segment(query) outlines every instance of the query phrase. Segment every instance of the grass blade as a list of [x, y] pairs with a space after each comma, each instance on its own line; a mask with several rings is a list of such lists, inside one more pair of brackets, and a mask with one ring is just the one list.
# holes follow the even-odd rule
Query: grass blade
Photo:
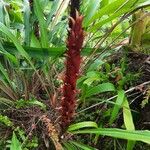
[[124, 100], [125, 94], [123, 90], [119, 90], [121, 91], [118, 91], [118, 95], [115, 105], [113, 109], [109, 123], [110, 124], [112, 124], [117, 117], [119, 111], [121, 107], [121, 105], [122, 105]]

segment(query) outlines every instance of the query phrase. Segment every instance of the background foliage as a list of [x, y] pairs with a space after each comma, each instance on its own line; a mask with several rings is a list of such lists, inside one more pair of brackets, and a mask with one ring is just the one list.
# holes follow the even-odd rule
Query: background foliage
[[[20, 150], [39, 149], [54, 149], [61, 146], [65, 149], [86, 149], [125, 149], [130, 150], [135, 149], [149, 149], [150, 137], [149, 126], [142, 126], [140, 120], [141, 113], [143, 109], [149, 107], [149, 82], [150, 76], [143, 77], [142, 68], [136, 69], [133, 60], [138, 62], [137, 57], [129, 57], [131, 53], [141, 53], [140, 58], [146, 58], [150, 55], [149, 50], [150, 32], [149, 28], [150, 22], [150, 3], [146, 0], [82, 0], [80, 6], [81, 13], [84, 17], [83, 27], [85, 32], [84, 46], [81, 52], [82, 58], [82, 63], [80, 73], [80, 77], [77, 82], [77, 87], [79, 90], [77, 97], [78, 105], [74, 121], [65, 134], [61, 137], [59, 123], [59, 115], [58, 110], [60, 106], [62, 80], [64, 76], [66, 41], [68, 34], [69, 0], [22, 0], [1, 0], [0, 3], [0, 127], [0, 149]], [[131, 38], [136, 31], [135, 27], [140, 20], [146, 19], [144, 28], [141, 39], [142, 44], [131, 45]], [[140, 10], [145, 13], [138, 18], [134, 20], [134, 14]], [[42, 115], [47, 115], [45, 121]], [[149, 112], [146, 110], [147, 117]], [[146, 88], [142, 87], [146, 84]]]

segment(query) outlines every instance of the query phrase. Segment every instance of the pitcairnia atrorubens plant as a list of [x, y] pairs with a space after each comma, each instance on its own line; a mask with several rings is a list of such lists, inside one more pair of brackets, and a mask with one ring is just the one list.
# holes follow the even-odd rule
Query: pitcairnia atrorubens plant
[[67, 53], [65, 67], [66, 65], [66, 71], [64, 77], [63, 94], [63, 96], [61, 102], [61, 126], [63, 130], [66, 129], [71, 122], [74, 116], [75, 111], [77, 103], [76, 102], [76, 92], [77, 94], [76, 86], [76, 82], [78, 78], [79, 74], [81, 59], [80, 51], [81, 51], [83, 43], [84, 37], [84, 32], [82, 27], [83, 17], [82, 15], [79, 15], [79, 1], [71, 1], [71, 9], [69, 25], [69, 30], [67, 42]]
[[[134, 147], [136, 141], [141, 141], [146, 143], [150, 143], [150, 135], [149, 131], [136, 131], [135, 129], [131, 111], [123, 86], [128, 80], [124, 67], [124, 62], [120, 67], [119, 62], [117, 66], [105, 63], [112, 52], [119, 50], [117, 42], [129, 36], [124, 33], [128, 28], [128, 18], [136, 10], [138, 5], [147, 0], [100, 0], [56, 0], [52, 1], [46, 0], [13, 0], [8, 2], [7, 10], [4, 11], [5, 19], [1, 19], [0, 28], [0, 37], [2, 42], [0, 46], [0, 57], [4, 55], [4, 60], [1, 58], [0, 71], [0, 103], [0, 124], [5, 129], [7, 125], [10, 129], [7, 140], [12, 136], [12, 141], [7, 145], [13, 150], [30, 149], [34, 148], [45, 149], [55, 149], [60, 150], [64, 149], [72, 150], [80, 149], [91, 150], [95, 149], [88, 146], [98, 147], [97, 143], [103, 139], [99, 135], [128, 140], [127, 149], [130, 150]], [[115, 122], [120, 116], [119, 110], [123, 109], [123, 129], [119, 129]], [[82, 142], [88, 145], [84, 145], [76, 141], [84, 136], [84, 132], [88, 138], [83, 138]], [[59, 72], [63, 72], [63, 66], [65, 69], [62, 80], [58, 80]], [[84, 120], [93, 120], [96, 122], [88, 121], [81, 122], [71, 125], [74, 121], [76, 122]], [[79, 75], [81, 71], [87, 74], [79, 79]], [[68, 5], [70, 11], [69, 20], [66, 11]], [[8, 14], [12, 16], [10, 23], [5, 23], [5, 20], [9, 21]], [[113, 95], [112, 101], [103, 100]], [[76, 85], [78, 79], [80, 93], [79, 94]], [[114, 142], [116, 147], [117, 140], [111, 139], [110, 143]], [[20, 130], [14, 130], [18, 125]], [[95, 110], [88, 114], [87, 111], [91, 110]], [[11, 45], [7, 37], [13, 42]], [[83, 67], [81, 63], [85, 57]], [[3, 12], [1, 5], [0, 6], [0, 12]], [[85, 30], [87, 34], [86, 38], [84, 35]], [[1, 145], [1, 135], [0, 133], [0, 147]], [[62, 64], [65, 58], [65, 65]], [[147, 3], [145, 5], [139, 7], [146, 7]], [[67, 23], [69, 28], [67, 33]], [[107, 128], [108, 126], [117, 128]], [[79, 95], [79, 101], [76, 100]], [[23, 134], [19, 131], [25, 131]], [[100, 104], [104, 104], [101, 108]], [[0, 128], [0, 132], [4, 130]], [[21, 8], [24, 8], [22, 13]], [[60, 14], [63, 14], [61, 19]], [[114, 96], [115, 92], [118, 95]], [[32, 142], [29, 141], [32, 137]], [[110, 23], [112, 26], [110, 29]], [[78, 137], [76, 134], [80, 134]]]

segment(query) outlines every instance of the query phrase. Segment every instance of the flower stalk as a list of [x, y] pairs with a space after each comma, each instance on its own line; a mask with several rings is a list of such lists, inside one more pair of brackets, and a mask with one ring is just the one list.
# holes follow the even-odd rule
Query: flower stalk
[[67, 127], [68, 127], [72, 120], [73, 120], [76, 108], [76, 92], [77, 94], [76, 86], [76, 82], [78, 78], [80, 67], [81, 59], [80, 52], [82, 48], [84, 37], [84, 32], [82, 27], [83, 17], [81, 14], [80, 16], [76, 10], [76, 14], [75, 18], [71, 18], [70, 16], [70, 28], [67, 41], [67, 52], [66, 61], [65, 66], [66, 64], [66, 70], [64, 78], [63, 92], [63, 96], [61, 100], [61, 126], [64, 131]]

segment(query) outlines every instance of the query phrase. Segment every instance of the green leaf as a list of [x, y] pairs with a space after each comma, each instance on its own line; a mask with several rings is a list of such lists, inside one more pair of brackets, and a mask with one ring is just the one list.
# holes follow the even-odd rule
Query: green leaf
[[16, 101], [16, 107], [19, 108], [27, 106], [33, 106], [35, 105], [40, 106], [44, 111], [46, 109], [46, 105], [39, 101], [34, 99], [32, 100], [25, 100], [21, 99], [21, 100]]
[[34, 0], [34, 5], [35, 3], [34, 7], [35, 5], [34, 9], [35, 7], [35, 13], [39, 21], [40, 30], [41, 36], [41, 43], [43, 48], [45, 48], [49, 47], [48, 38], [48, 34], [47, 36], [48, 31], [47, 27], [46, 22], [44, 19], [44, 15], [40, 6], [40, 1], [38, 0]]
[[88, 23], [89, 21], [93, 16], [96, 12], [99, 6], [100, 2], [100, 0], [90, 0], [88, 6], [88, 7], [85, 13], [86, 15], [84, 19], [83, 25], [84, 27], [88, 26]]
[[47, 21], [47, 27], [49, 25], [52, 20], [52, 18], [55, 13], [60, 5], [61, 0], [60, 2], [60, 0], [56, 0], [54, 1], [53, 2], [53, 3], [51, 7], [51, 10], [47, 18], [48, 18]]
[[[105, 24], [111, 21], [117, 17], [121, 16], [123, 13], [129, 12], [129, 10], [127, 9], [121, 9], [118, 13], [114, 13], [114, 14], [109, 16], [108, 18], [101, 20], [97, 23], [95, 24], [91, 27], [90, 27], [89, 31], [93, 32], [100, 28], [101, 27]], [[131, 10], [133, 10], [132, 8]]]
[[11, 141], [10, 150], [22, 150], [21, 145], [21, 144], [17, 138], [15, 132], [13, 132], [13, 136]]
[[127, 130], [135, 130], [135, 129], [132, 116], [128, 101], [127, 101], [126, 97], [123, 104], [123, 113], [124, 123]]
[[17, 39], [9, 30], [4, 24], [0, 23], [0, 31], [7, 35], [13, 42], [17, 49], [23, 57], [24, 57], [32, 64], [30, 60], [30, 58], [26, 52], [20, 44]]
[[64, 15], [64, 13], [67, 8], [69, 4], [69, 0], [63, 0], [63, 2], [62, 0], [58, 10], [55, 12], [55, 17], [52, 22], [50, 28], [50, 32], [52, 30], [57, 23], [59, 19], [62, 15], [63, 13]]
[[88, 127], [92, 128], [90, 127], [97, 128], [98, 128], [98, 126], [95, 122], [89, 121], [85, 121], [83, 122], [77, 123], [69, 126], [68, 131], [72, 131], [83, 128], [88, 128], [86, 127], [90, 128]]
[[96, 149], [91, 147], [79, 142], [73, 141], [69, 141], [69, 143], [73, 144], [82, 150], [96, 150]]
[[117, 117], [119, 111], [122, 105], [124, 100], [125, 94], [123, 90], [119, 90], [118, 93], [118, 95], [115, 105], [111, 114], [111, 118], [110, 119], [109, 124], [112, 124]]
[[108, 15], [114, 12], [116, 11], [114, 10], [116, 10], [127, 0], [117, 0], [115, 1], [111, 3], [110, 3], [101, 9], [94, 15], [90, 21], [90, 23], [96, 20], [96, 19], [100, 19], [103, 15]]
[[[36, 39], [35, 41], [31, 41], [34, 43], [32, 43], [33, 45], [31, 46], [35, 46], [36, 43], [37, 45], [37, 47], [33, 47], [23, 46], [22, 47], [28, 55], [35, 58], [35, 57], [39, 58], [43, 58], [44, 56], [44, 58], [51, 57], [62, 56], [66, 49], [64, 48], [66, 47], [59, 47], [43, 48], [37, 48], [41, 46], [37, 43]], [[18, 52], [14, 44], [9, 42], [4, 42], [3, 45], [4, 48], [9, 52], [13, 54], [17, 54]]]
[[24, 0], [23, 2], [24, 10], [24, 22], [25, 36], [25, 45], [30, 46], [30, 31], [31, 27], [30, 20], [30, 10], [29, 1], [28, 0]]
[[[135, 130], [135, 129], [132, 116], [128, 101], [127, 102], [127, 98], [125, 98], [123, 105], [123, 117], [125, 126], [127, 130]], [[127, 146], [127, 150], [132, 150], [134, 148], [135, 142], [136, 141], [128, 141]]]
[[13, 124], [7, 116], [0, 115], [0, 123], [2, 123], [6, 125], [7, 127], [11, 127]]
[[63, 142], [63, 145], [64, 149], [62, 150], [77, 150], [75, 146], [72, 144], [68, 142]]
[[100, 8], [104, 7], [109, 4], [109, 0], [102, 0], [100, 4]]
[[19, 63], [19, 62], [16, 57], [11, 54], [7, 51], [5, 50], [1, 42], [0, 43], [0, 50], [2, 50], [2, 54], [7, 57], [7, 58], [11, 60], [11, 62], [18, 65]]
[[0, 23], [0, 31], [7, 35], [13, 42], [17, 49], [20, 53], [29, 63], [33, 69], [37, 74], [37, 75], [39, 78], [41, 83], [43, 84], [43, 82], [41, 78], [37, 72], [37, 71], [31, 60], [31, 58], [28, 54], [24, 49], [20, 43], [19, 43], [17, 39], [9, 30], [4, 24]]
[[4, 6], [3, 2], [1, 2], [0, 7], [0, 22], [4, 23], [4, 17], [5, 19], [4, 10]]
[[[33, 47], [37, 48], [41, 48], [40, 42], [37, 38], [33, 32], [31, 34], [31, 41], [30, 46]], [[32, 51], [32, 47], [31, 50], [29, 51]], [[42, 51], [42, 49], [39, 50]], [[38, 52], [37, 51], [37, 53], [38, 53]]]
[[99, 128], [97, 129], [93, 129], [83, 130], [73, 131], [70, 133], [77, 134], [94, 134], [106, 136], [117, 138], [125, 139], [127, 140], [140, 141], [150, 144], [150, 131], [146, 130], [139, 130], [133, 131], [125, 130], [114, 128]]
[[[113, 2], [99, 10], [99, 14], [98, 12], [92, 19], [94, 22], [96, 19], [100, 19], [97, 23], [90, 27], [89, 30], [89, 31], [93, 32], [95, 31], [105, 24], [113, 20], [118, 17], [119, 17], [123, 14], [127, 13], [128, 11], [128, 13], [132, 11], [136, 8], [137, 5], [135, 5], [141, 2], [142, 1], [132, 0], [124, 0], [126, 1], [122, 0], [124, 1], [120, 0], [122, 1], [117, 1]], [[110, 15], [105, 19], [101, 20], [100, 18], [104, 15]]]
[[[33, 36], [31, 40], [32, 47], [30, 47], [22, 45], [22, 47], [27, 54], [32, 57], [43, 58], [43, 57], [45, 58], [50, 57], [63, 56], [63, 55], [66, 50], [66, 48], [64, 47], [58, 47], [42, 48], [38, 48], [41, 47], [39, 43], [40, 42], [37, 42], [37, 39], [33, 39]], [[10, 42], [3, 42], [2, 44], [6, 51], [10, 53], [11, 54], [18, 54], [18, 51], [14, 44]], [[82, 52], [81, 50], [81, 55], [84, 56], [89, 56], [90, 52], [91, 54], [92, 48], [83, 48]], [[15, 38], [14, 35], [13, 38]], [[20, 44], [19, 41], [18, 43]], [[37, 47], [36, 45], [37, 44]]]
[[91, 88], [86, 92], [86, 96], [84, 97], [89, 97], [93, 95], [105, 92], [111, 91], [115, 91], [115, 88], [113, 84], [111, 83], [103, 83], [101, 84]]
[[[11, 80], [10, 81], [9, 76], [7, 72], [3, 66], [4, 65], [0, 64], [0, 71], [4, 76], [9, 84], [12, 85]], [[6, 83], [4, 82], [3, 82], [4, 84]]]
[[101, 80], [100, 79], [100, 73], [95, 71], [91, 71], [87, 72], [87, 76], [86, 74], [87, 79], [83, 82], [83, 84], [87, 84], [89, 86], [95, 81]]

